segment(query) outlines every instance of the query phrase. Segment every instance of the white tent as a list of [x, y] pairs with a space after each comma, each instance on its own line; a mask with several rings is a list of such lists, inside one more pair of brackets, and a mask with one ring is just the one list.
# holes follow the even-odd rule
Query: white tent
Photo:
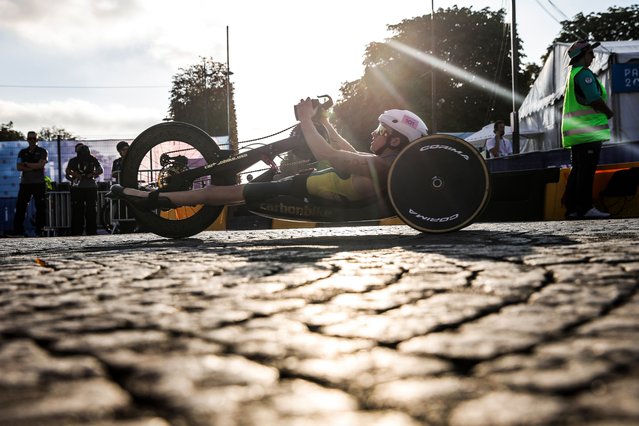
[[[486, 125], [478, 131], [466, 137], [465, 140], [474, 144], [475, 146], [475, 142], [484, 142], [488, 139], [494, 137], [494, 122]], [[512, 130], [510, 126], [505, 126], [505, 136], [509, 136], [512, 135]]]
[[[595, 58], [590, 68], [597, 75], [609, 94], [609, 104], [616, 114], [611, 121], [612, 141], [617, 142], [639, 141], [639, 40], [632, 41], [604, 42], [594, 50]], [[571, 43], [557, 43], [553, 48], [539, 75], [519, 109], [520, 127], [522, 133], [538, 131], [542, 132], [537, 136], [533, 136], [529, 143], [521, 145], [521, 151], [545, 151], [561, 147], [561, 121], [566, 78], [569, 70], [567, 51]]]
[[[489, 123], [476, 132], [464, 138], [468, 142], [477, 148], [481, 150], [483, 149], [486, 141], [494, 136], [494, 123]], [[541, 134], [539, 131], [527, 129], [520, 129], [520, 147], [527, 143], [528, 139], [533, 136], [540, 136]], [[505, 126], [505, 132], [504, 137], [510, 140], [512, 135], [512, 128], [509, 126]]]

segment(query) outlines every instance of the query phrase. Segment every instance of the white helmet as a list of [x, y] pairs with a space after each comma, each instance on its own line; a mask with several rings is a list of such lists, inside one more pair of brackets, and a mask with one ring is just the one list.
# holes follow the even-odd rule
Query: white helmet
[[393, 110], [388, 110], [379, 116], [378, 121], [385, 126], [407, 137], [410, 142], [428, 134], [428, 129], [425, 123], [415, 114], [407, 110], [391, 109]]

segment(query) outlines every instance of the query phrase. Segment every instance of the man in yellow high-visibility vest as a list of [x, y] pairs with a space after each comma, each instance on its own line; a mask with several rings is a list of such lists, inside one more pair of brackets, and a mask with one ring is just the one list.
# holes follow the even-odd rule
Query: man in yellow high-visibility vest
[[571, 157], [572, 169], [569, 176], [564, 197], [566, 208], [566, 219], [607, 219], [611, 214], [599, 211], [593, 204], [592, 193], [595, 174], [601, 152], [602, 142], [610, 139], [610, 129], [607, 121], [615, 114], [606, 104], [607, 96], [605, 88], [589, 68], [594, 58], [593, 49], [600, 45], [599, 41], [592, 44], [582, 39], [572, 44], [568, 50], [571, 65], [564, 98], [562, 128], [562, 147], [571, 149]]

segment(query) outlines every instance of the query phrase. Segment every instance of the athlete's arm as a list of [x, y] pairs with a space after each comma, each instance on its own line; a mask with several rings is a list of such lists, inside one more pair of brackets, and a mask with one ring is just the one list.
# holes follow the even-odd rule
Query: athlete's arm
[[332, 147], [318, 132], [312, 120], [313, 112], [313, 107], [309, 97], [299, 103], [297, 107], [299, 117], [302, 131], [309, 148], [317, 160], [327, 160], [338, 172], [354, 174], [368, 177], [377, 176], [381, 171], [385, 171], [388, 167], [384, 161], [376, 155], [354, 151], [339, 150]]
[[327, 129], [330, 141], [332, 143], [339, 149], [346, 151], [357, 152], [357, 150], [345, 139], [339, 134], [329, 121], [327, 117], [321, 116], [320, 122]]

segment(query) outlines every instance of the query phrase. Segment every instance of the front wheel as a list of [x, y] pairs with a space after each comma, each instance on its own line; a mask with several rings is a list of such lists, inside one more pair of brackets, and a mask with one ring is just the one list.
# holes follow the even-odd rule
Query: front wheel
[[461, 139], [447, 135], [431, 135], [417, 140], [408, 145], [398, 156], [392, 164], [388, 178], [389, 197], [398, 216], [408, 225], [420, 231], [428, 233], [440, 233], [458, 230], [471, 224], [483, 210], [488, 202], [490, 194], [490, 175], [484, 159], [472, 145]]
[[[142, 132], [131, 144], [124, 158], [120, 180], [122, 185], [129, 188], [160, 189], [168, 189], [169, 182], [176, 182], [173, 178], [188, 170], [206, 165], [220, 160], [220, 150], [214, 141], [206, 132], [190, 124], [179, 122], [168, 122], [155, 125]], [[136, 219], [148, 230], [161, 236], [172, 238], [182, 238], [194, 235], [208, 228], [221, 213], [223, 206], [194, 205], [167, 210], [158, 210], [146, 212], [131, 208]], [[211, 184], [211, 176], [204, 176], [188, 182], [182, 182], [179, 186], [171, 185], [170, 190], [189, 190], [202, 188]]]

